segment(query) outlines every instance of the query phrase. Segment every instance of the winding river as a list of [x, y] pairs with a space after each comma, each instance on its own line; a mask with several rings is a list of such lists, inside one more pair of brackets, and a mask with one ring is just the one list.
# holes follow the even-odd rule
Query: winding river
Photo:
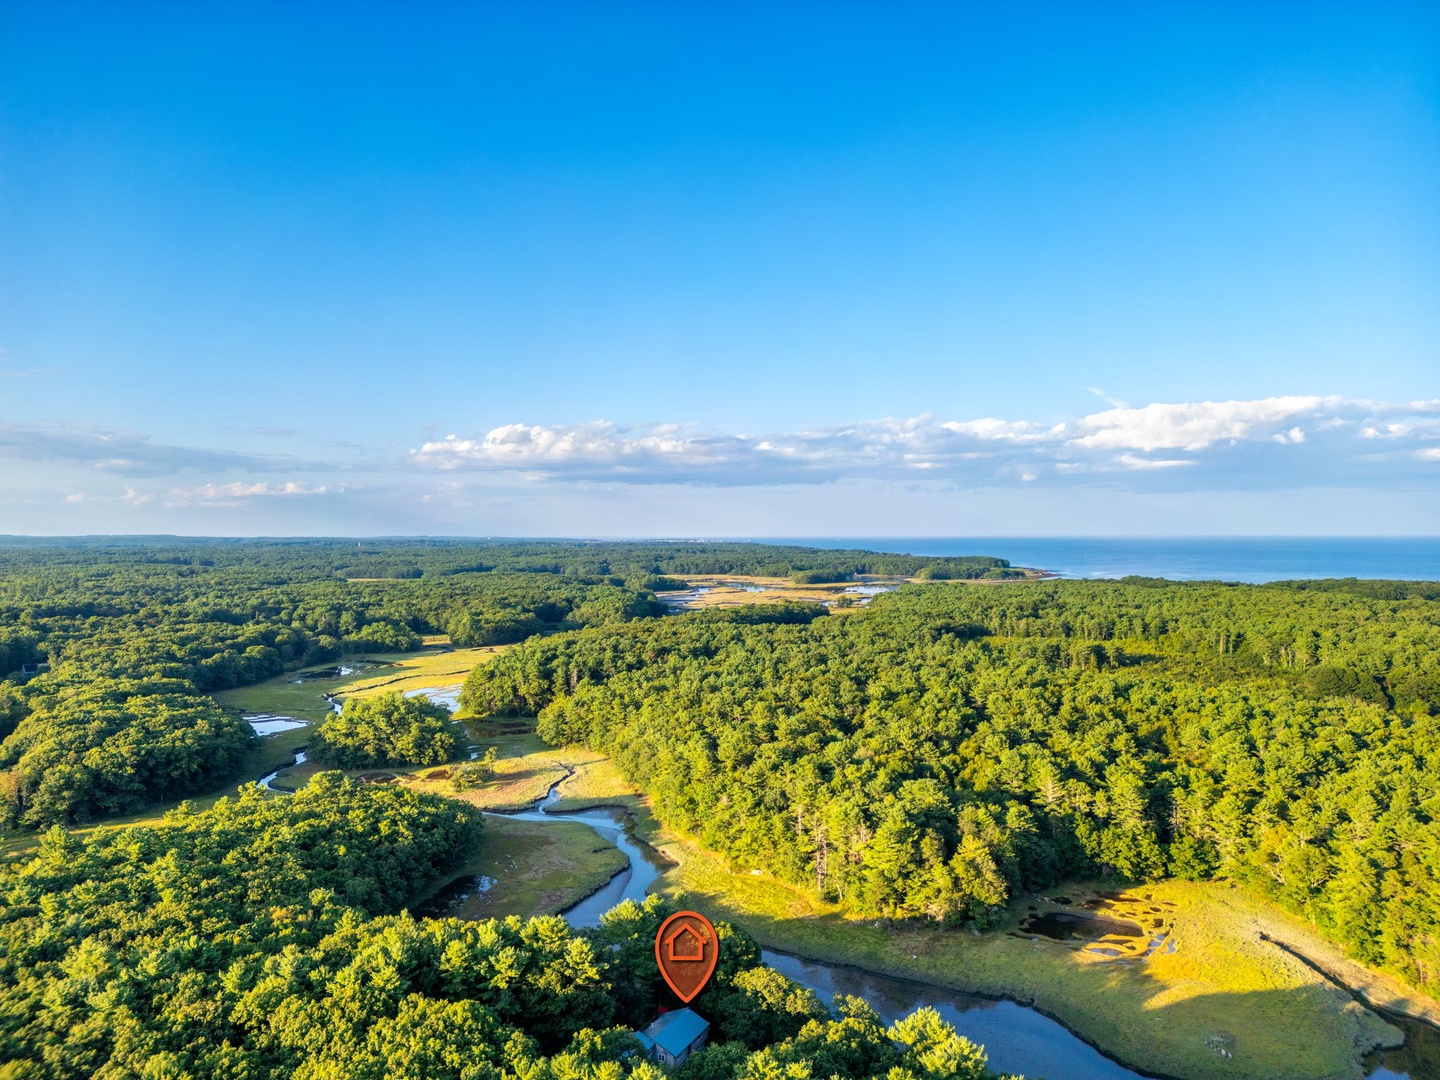
[[[1139, 1080], [1144, 1075], [1104, 1056], [1056, 1021], [1034, 1009], [1006, 1000], [994, 1000], [943, 989], [917, 982], [873, 974], [856, 968], [814, 961], [767, 949], [761, 952], [764, 963], [811, 990], [828, 1003], [838, 994], [862, 997], [889, 1023], [925, 1006], [932, 1007], [960, 1033], [986, 1048], [991, 1069], [1034, 1077], [1071, 1080]], [[513, 819], [543, 823], [574, 822], [586, 825], [625, 854], [628, 865], [601, 888], [560, 913], [576, 929], [598, 926], [601, 914], [628, 899], [642, 902], [664, 869], [652, 848], [633, 837], [626, 812], [615, 807], [597, 807], [569, 814], [549, 810], [560, 799], [558, 782], [532, 810], [502, 815]], [[1426, 1080], [1440, 1074], [1440, 1031], [1420, 1022], [1390, 1017], [1406, 1034], [1403, 1048], [1375, 1053], [1368, 1058], [1367, 1080]], [[461, 878], [442, 891], [436, 900], [474, 888], [486, 889], [490, 882]], [[271, 786], [283, 767], [258, 779], [261, 787], [276, 793], [289, 793]], [[296, 752], [294, 765], [307, 760], [303, 749]], [[436, 691], [420, 691], [435, 699]]]
[[[888, 1023], [926, 1005], [936, 1008], [958, 1031], [986, 1048], [992, 1069], [1070, 1080], [1138, 1080], [1143, 1075], [1107, 1058], [1054, 1021], [1035, 1010], [1007, 1001], [996, 1001], [878, 975], [853, 968], [807, 960], [771, 950], [762, 951], [763, 962], [795, 981], [815, 991], [827, 1004], [837, 993], [864, 997]], [[504, 815], [519, 820], [542, 822], [570, 821], [585, 824], [625, 853], [629, 865], [597, 891], [561, 913], [576, 929], [597, 926], [602, 913], [629, 898], [641, 903], [664, 868], [651, 849], [628, 832], [625, 812], [604, 806], [574, 813], [553, 813], [548, 808], [559, 799], [557, 784], [534, 810]]]
[[[761, 952], [764, 962], [794, 981], [809, 988], [828, 1003], [838, 994], [864, 997], [888, 1023], [926, 1006], [935, 1008], [957, 1031], [986, 1048], [991, 1069], [1059, 1080], [1138, 1080], [1145, 1075], [1104, 1056], [1056, 1021], [1034, 1009], [1006, 1000], [992, 1000], [907, 980], [878, 975], [855, 968], [809, 960], [767, 949]], [[602, 913], [629, 898], [641, 903], [664, 868], [651, 848], [630, 833], [627, 814], [618, 808], [600, 807], [572, 813], [553, 812], [549, 809], [559, 798], [557, 783], [533, 810], [503, 816], [533, 822], [577, 822], [590, 828], [625, 854], [629, 866], [592, 894], [560, 914], [576, 929], [597, 926]], [[1425, 1080], [1431, 1076], [1432, 1056], [1423, 1047], [1436, 1045], [1435, 1033], [1426, 1025], [1400, 1020], [1407, 1046], [1371, 1056], [1366, 1080]]]

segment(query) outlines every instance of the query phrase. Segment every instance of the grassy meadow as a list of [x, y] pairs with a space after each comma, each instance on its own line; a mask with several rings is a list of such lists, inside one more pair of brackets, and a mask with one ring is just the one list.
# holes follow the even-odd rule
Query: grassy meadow
[[[492, 816], [485, 818], [483, 837], [477, 852], [449, 880], [484, 875], [492, 879], [488, 891], [477, 890], [445, 909], [446, 916], [470, 919], [501, 918], [511, 915], [523, 917], [557, 913], [596, 891], [627, 865], [624, 855], [586, 826], [572, 823], [534, 823]], [[444, 884], [430, 894], [442, 891]]]
[[[786, 601], [818, 603], [853, 602], [857, 605], [866, 598], [861, 594], [847, 593], [846, 589], [858, 585], [898, 585], [914, 580], [900, 577], [868, 577], [864, 579], [844, 582], [800, 585], [785, 577], [764, 577], [748, 575], [684, 575], [690, 590], [657, 593], [658, 598], [684, 610], [776, 603]], [[988, 586], [1003, 585], [1006, 581], [978, 580], [971, 581], [947, 581], [943, 584], [963, 584]], [[1027, 580], [1043, 576], [1039, 571], [1027, 571]], [[697, 596], [690, 596], [690, 592], [701, 588], [709, 590]]]
[[[1306, 955], [1339, 963], [1338, 951], [1306, 925], [1227, 886], [1173, 881], [1133, 887], [1102, 913], [1141, 920], [1149, 939], [1164, 934], [1176, 949], [1159, 948], [1143, 959], [1113, 939], [1097, 943], [1122, 955], [1108, 957], [1078, 943], [1014, 934], [1033, 905], [1038, 912], [1075, 909], [1039, 900], [1016, 902], [1003, 925], [983, 934], [856, 919], [766, 876], [731, 874], [718, 858], [679, 838], [661, 834], [656, 846], [679, 865], [660, 879], [659, 890], [711, 915], [741, 925], [767, 948], [985, 996], [1009, 998], [1040, 1009], [1110, 1055], [1150, 1073], [1188, 1078], [1247, 1078], [1277, 1080], [1362, 1077], [1362, 1056], [1375, 1045], [1395, 1045], [1400, 1033], [1293, 956], [1260, 938], [1261, 932], [1285, 941]], [[1387, 1001], [1440, 1016], [1440, 1011], [1388, 978], [1365, 972], [1367, 979], [1383, 986]], [[1078, 902], [1102, 898], [1097, 885], [1066, 889], [1066, 896]]]
[[[1000, 927], [984, 934], [849, 918], [837, 908], [763, 875], [729, 873], [722, 860], [660, 829], [642, 800], [608, 760], [579, 748], [552, 749], [532, 734], [479, 741], [502, 747], [496, 782], [462, 797], [491, 808], [529, 805], [562, 776], [557, 811], [604, 804], [626, 806], [635, 816], [637, 831], [677, 865], [659, 879], [657, 889], [687, 904], [742, 926], [766, 947], [970, 993], [1010, 998], [1039, 1008], [1106, 1052], [1150, 1073], [1188, 1078], [1284, 1078], [1361, 1077], [1363, 1054], [1374, 1045], [1396, 1043], [1398, 1032], [1296, 958], [1259, 936], [1282, 940], [1386, 1006], [1437, 1011], [1387, 977], [1364, 971], [1301, 922], [1230, 887], [1174, 881], [1134, 887], [1107, 902], [1098, 882], [1064, 890], [1075, 903], [1104, 902], [1103, 914], [1136, 922], [1146, 931], [1142, 939], [1107, 938], [1088, 946], [1029, 935], [1013, 936], [1026, 914], [1077, 909], [1038, 899], [1018, 902]], [[529, 901], [556, 881], [552, 855], [525, 853], [559, 825], [534, 825], [535, 835], [512, 832], [504, 838], [516, 862], [488, 894], [473, 896], [456, 909], [458, 914], [496, 912], [508, 888]], [[1166, 944], [1142, 956], [1152, 942], [1162, 937]], [[591, 832], [588, 841], [609, 848]]]
[[[473, 791], [453, 792], [446, 767], [388, 769], [399, 783], [494, 811], [529, 807], [559, 782], [557, 812], [613, 804], [631, 810], [638, 833], [674, 863], [656, 889], [708, 914], [741, 925], [765, 947], [970, 993], [1013, 999], [1040, 1009], [1107, 1053], [1148, 1073], [1194, 1080], [1310, 1080], [1363, 1077], [1362, 1057], [1371, 1047], [1397, 1043], [1398, 1031], [1276, 942], [1283, 943], [1381, 1006], [1440, 1021], [1440, 1008], [1390, 979], [1355, 964], [1305, 924], [1224, 884], [1170, 881], [1131, 888], [1103, 912], [1140, 923], [1146, 934], [1140, 940], [1113, 938], [1088, 946], [1018, 933], [1026, 914], [1076, 909], [1031, 897], [1016, 902], [1002, 926], [983, 934], [847, 917], [840, 909], [764, 875], [731, 873], [721, 859], [658, 827], [643, 798], [606, 757], [579, 747], [549, 747], [532, 732], [485, 736], [462, 719], [462, 760], [493, 745], [499, 749], [495, 779]], [[447, 912], [463, 918], [555, 913], [594, 891], [625, 865], [621, 853], [585, 826], [487, 817], [483, 842], [456, 877], [489, 876], [489, 891], [473, 891]], [[297, 682], [295, 674], [215, 695], [226, 707], [320, 721], [329, 713], [322, 694], [361, 695], [453, 685], [497, 649], [452, 650], [434, 641], [419, 653], [367, 658], [370, 665], [346, 678]], [[287, 764], [310, 735], [306, 728], [260, 739], [244, 775], [250, 779]], [[792, 587], [777, 581], [777, 593], [737, 592], [737, 603], [829, 596], [842, 586]], [[307, 763], [283, 771], [276, 783], [293, 790], [321, 768]], [[1104, 902], [1100, 883], [1063, 890], [1075, 902]], [[13, 855], [34, 846], [36, 834], [0, 838], [0, 850]], [[162, 821], [165, 808], [91, 827]], [[203, 806], [234, 790], [235, 783], [193, 802]]]
[[331, 679], [300, 679], [301, 672], [291, 672], [251, 686], [217, 692], [213, 695], [224, 707], [237, 709], [248, 715], [259, 713], [279, 715], [320, 723], [331, 711], [324, 695], [368, 697], [383, 693], [458, 686], [473, 667], [494, 657], [506, 647], [452, 648], [441, 639], [428, 639], [426, 644], [413, 653], [379, 654], [346, 659], [345, 666], [357, 666], [356, 673]]

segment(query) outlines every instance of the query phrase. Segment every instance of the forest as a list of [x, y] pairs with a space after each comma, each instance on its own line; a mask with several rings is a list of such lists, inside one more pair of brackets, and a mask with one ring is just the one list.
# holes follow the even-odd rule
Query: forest
[[763, 868], [867, 916], [985, 926], [1011, 898], [1070, 879], [1104, 875], [1142, 882], [1167, 876], [1234, 881], [1312, 920], [1354, 956], [1440, 995], [1440, 680], [1440, 584], [1339, 582], [1246, 586], [1130, 581], [907, 586], [850, 615], [758, 607], [605, 627], [534, 639], [471, 673], [461, 700], [478, 712], [538, 714], [540, 735], [554, 744], [579, 743], [606, 754], [647, 793], [664, 823], [727, 857], [736, 869]]
[[471, 575], [438, 581], [347, 581], [303, 559], [292, 567], [276, 556], [207, 567], [190, 556], [170, 562], [148, 549], [109, 561], [98, 551], [59, 549], [8, 554], [0, 583], [0, 646], [9, 671], [0, 694], [0, 828], [82, 822], [209, 790], [236, 774], [253, 738], [247, 724], [216, 706], [209, 692], [258, 682], [302, 665], [332, 662], [346, 655], [414, 650], [425, 634], [446, 634], [454, 624], [461, 638], [475, 624], [520, 626], [510, 638], [545, 628], [572, 627], [658, 614], [662, 609], [652, 596], [606, 579], [534, 574]]
[[366, 768], [397, 764], [436, 765], [450, 761], [458, 749], [458, 742], [451, 730], [449, 711], [420, 696], [406, 697], [399, 693], [389, 693], [370, 698], [352, 698], [346, 701], [341, 712], [329, 718], [314, 732], [309, 745], [310, 755], [317, 760], [343, 768]]
[[38, 541], [0, 537], [0, 829], [82, 823], [207, 791], [237, 774], [253, 740], [248, 726], [206, 696], [213, 691], [256, 683], [301, 666], [332, 662], [346, 655], [414, 650], [425, 635], [445, 635], [458, 646], [512, 643], [543, 632], [652, 618], [665, 613], [652, 590], [684, 585], [670, 574], [760, 572], [788, 575], [823, 569], [831, 574], [932, 572], [947, 577], [977, 577], [1009, 566], [1004, 560], [981, 556], [943, 559], [746, 544], [296, 540], [202, 540], [167, 538], [81, 538]]
[[[7, 1080], [85, 1080], [89, 1078], [383, 1080], [663, 1080], [629, 1031], [649, 1021], [662, 999], [652, 953], [654, 933], [669, 910], [658, 898], [616, 908], [598, 929], [577, 935], [558, 917], [477, 921], [413, 919], [403, 907], [479, 840], [480, 815], [462, 804], [385, 785], [359, 785], [325, 772], [292, 797], [270, 797], [254, 785], [200, 813], [183, 806], [158, 825], [102, 831], [85, 842], [55, 826], [32, 859], [0, 868], [0, 1073]], [[716, 1026], [716, 1043], [687, 1063], [682, 1080], [836, 1077], [847, 1080], [974, 1080], [988, 1077], [982, 1052], [925, 1009], [886, 1029], [862, 1000], [841, 1000], [834, 1015], [812, 995], [760, 964], [759, 951], [743, 934], [722, 925], [724, 961], [697, 1004]]]
[[[736, 870], [761, 869], [869, 918], [982, 929], [1019, 896], [1083, 877], [1224, 879], [1312, 920], [1356, 957], [1437, 995], [1440, 965], [1440, 584], [1350, 581], [1234, 586], [1214, 583], [1014, 581], [1003, 559], [938, 560], [750, 545], [86, 540], [0, 547], [0, 828], [41, 831], [35, 853], [0, 865], [0, 1077], [366, 1077], [660, 1080], [628, 1035], [664, 1001], [649, 949], [666, 903], [623, 906], [578, 934], [556, 918], [475, 922], [413, 918], [405, 910], [475, 851], [485, 824], [466, 804], [322, 772], [292, 797], [269, 796], [250, 783], [205, 811], [185, 803], [161, 821], [76, 832], [72, 828], [240, 782], [255, 737], [209, 693], [370, 651], [405, 652], [430, 636], [511, 647], [469, 675], [461, 699], [472, 713], [534, 716], [544, 740], [599, 750], [647, 794], [662, 823], [723, 855]], [[861, 1000], [830, 1006], [762, 965], [753, 941], [727, 925], [725, 964], [696, 1006], [715, 1023], [716, 1044], [685, 1066], [680, 1080], [986, 1077], [983, 1053], [925, 1010], [887, 1028]], [[356, 698], [311, 736], [317, 759], [347, 768], [451, 758], [457, 749], [444, 713], [418, 698]], [[902, 572], [921, 582], [845, 609], [798, 602], [669, 613], [653, 594], [692, 575], [743, 571], [797, 579]]]

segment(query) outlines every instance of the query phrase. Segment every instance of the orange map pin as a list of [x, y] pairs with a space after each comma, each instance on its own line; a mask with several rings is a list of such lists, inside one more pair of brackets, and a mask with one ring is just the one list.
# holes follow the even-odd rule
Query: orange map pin
[[704, 916], [692, 911], [681, 911], [672, 915], [663, 922], [656, 935], [655, 950], [658, 967], [667, 984], [686, 1005], [699, 994], [715, 970], [719, 949], [718, 936], [713, 926]]

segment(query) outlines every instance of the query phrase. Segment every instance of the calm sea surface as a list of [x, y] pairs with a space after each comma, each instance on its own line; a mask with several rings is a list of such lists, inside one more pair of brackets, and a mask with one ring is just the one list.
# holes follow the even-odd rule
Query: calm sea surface
[[1333, 539], [1291, 538], [1151, 539], [903, 538], [817, 537], [766, 541], [829, 548], [852, 548], [935, 556], [982, 554], [1006, 558], [1014, 565], [1046, 569], [1070, 578], [1114, 578], [1137, 575], [1183, 580], [1219, 580], [1255, 583], [1280, 580], [1349, 577], [1440, 581], [1440, 538]]

